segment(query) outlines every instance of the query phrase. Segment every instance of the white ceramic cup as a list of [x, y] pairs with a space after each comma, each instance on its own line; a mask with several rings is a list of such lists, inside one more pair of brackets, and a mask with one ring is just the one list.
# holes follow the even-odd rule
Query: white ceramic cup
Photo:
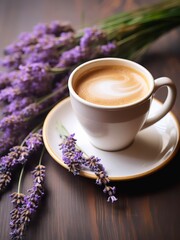
[[[102, 58], [87, 62], [77, 67], [71, 74], [69, 78], [68, 85], [70, 93], [70, 97], [73, 110], [76, 116], [87, 135], [90, 141], [95, 147], [108, 151], [113, 151], [120, 150], [130, 145], [139, 131], [150, 126], [165, 116], [170, 111], [174, 104], [176, 97], [176, 88], [172, 80], [166, 77], [162, 77], [154, 80], [150, 72], [142, 66], [132, 61], [118, 58]], [[79, 76], [95, 67], [106, 66], [117, 66], [119, 65], [129, 67], [143, 74], [148, 82], [150, 87], [148, 93], [140, 100], [134, 103], [123, 106], [107, 106], [95, 104], [87, 101], [78, 96], [74, 89], [74, 83], [78, 80]], [[162, 106], [153, 117], [149, 118], [148, 115], [153, 97], [154, 93], [161, 87], [166, 87], [168, 91], [166, 99]]]

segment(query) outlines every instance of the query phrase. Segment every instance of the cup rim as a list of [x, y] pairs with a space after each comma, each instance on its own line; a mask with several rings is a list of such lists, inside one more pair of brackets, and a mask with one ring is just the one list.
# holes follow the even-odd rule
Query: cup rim
[[[145, 101], [151, 97], [154, 87], [154, 79], [151, 73], [144, 67], [138, 63], [127, 59], [119, 58], [108, 57], [106, 58], [100, 58], [91, 60], [81, 64], [73, 70], [69, 77], [68, 82], [68, 87], [71, 95], [80, 102], [84, 104], [94, 108], [105, 109], [109, 110], [112, 109], [123, 109], [132, 107], [137, 106], [141, 104]], [[120, 62], [122, 65], [122, 63], [136, 70], [140, 70], [140, 72], [144, 74], [148, 81], [150, 88], [149, 93], [139, 100], [135, 102], [123, 105], [115, 105], [111, 106], [107, 105], [103, 105], [90, 102], [80, 97], [75, 91], [72, 85], [73, 81], [73, 79], [76, 73], [83, 68], [89, 65], [94, 64], [98, 62], [105, 62], [107, 63], [108, 61]], [[137, 67], [135, 68], [133, 68], [132, 65]]]

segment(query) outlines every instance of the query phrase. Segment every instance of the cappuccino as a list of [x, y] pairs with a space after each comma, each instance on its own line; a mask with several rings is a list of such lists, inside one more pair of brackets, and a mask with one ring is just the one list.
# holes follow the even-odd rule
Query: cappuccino
[[96, 104], [108, 106], [124, 106], [130, 104], [135, 103], [144, 98], [149, 92], [150, 87], [149, 86], [145, 76], [139, 72], [131, 68], [121, 65], [115, 66], [111, 66], [107, 66], [99, 67], [92, 69], [80, 76], [74, 84], [74, 89], [77, 94], [83, 99], [89, 102]]

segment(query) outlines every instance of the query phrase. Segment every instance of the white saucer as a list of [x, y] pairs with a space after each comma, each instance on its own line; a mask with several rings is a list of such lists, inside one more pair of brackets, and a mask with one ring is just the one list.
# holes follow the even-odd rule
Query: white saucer
[[[179, 124], [172, 112], [168, 113], [164, 118], [152, 126], [138, 133], [134, 142], [131, 146], [123, 150], [115, 152], [108, 152], [100, 150], [90, 144], [83, 130], [79, 124], [72, 110], [70, 102], [70, 98], [66, 98], [54, 107], [49, 113], [44, 123], [43, 130], [43, 138], [47, 150], [54, 160], [67, 169], [61, 158], [61, 152], [59, 149], [59, 145], [61, 141], [58, 129], [61, 123], [67, 129], [69, 133], [75, 133], [75, 137], [78, 145], [88, 156], [94, 155], [101, 159], [101, 162], [104, 166], [111, 181], [112, 180], [125, 180], [138, 178], [154, 172], [161, 168], [173, 158], [178, 150], [179, 146], [179, 141], [180, 131]], [[158, 101], [154, 99], [150, 114], [153, 114], [162, 104]], [[90, 178], [96, 178], [93, 172], [84, 169], [80, 175]]]

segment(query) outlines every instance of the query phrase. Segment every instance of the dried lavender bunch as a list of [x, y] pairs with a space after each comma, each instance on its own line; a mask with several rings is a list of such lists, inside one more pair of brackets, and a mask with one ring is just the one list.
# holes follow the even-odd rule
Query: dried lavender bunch
[[12, 147], [8, 153], [7, 155], [1, 157], [0, 162], [0, 192], [2, 192], [8, 185], [11, 181], [11, 177], [12, 173], [16, 168], [19, 165], [24, 165], [30, 158], [33, 153], [37, 151], [43, 146], [42, 131], [43, 130], [38, 130], [38, 131], [34, 133], [34, 132], [29, 134], [22, 143], [21, 145]]
[[74, 175], [78, 175], [83, 168], [84, 166], [89, 168], [90, 170], [94, 172], [97, 177], [96, 182], [96, 184], [105, 186], [103, 192], [107, 194], [108, 196], [107, 202], [108, 201], [114, 202], [118, 200], [117, 199], [114, 195], [116, 191], [116, 190], [115, 186], [111, 187], [109, 184], [110, 181], [105, 170], [103, 166], [100, 162], [100, 159], [94, 156], [89, 157], [84, 153], [80, 149], [77, 145], [77, 140], [74, 138], [75, 134], [65, 135], [62, 134], [60, 135], [63, 140], [61, 144], [60, 145], [60, 149], [62, 152], [62, 159], [69, 169]]
[[[33, 187], [26, 192], [29, 194], [25, 195], [23, 194], [18, 191], [10, 195], [11, 197], [11, 202], [13, 203], [14, 207], [14, 208], [11, 212], [11, 217], [10, 226], [11, 230], [10, 235], [12, 239], [20, 240], [24, 239], [26, 229], [27, 229], [28, 225], [40, 204], [42, 198], [44, 194], [44, 188], [45, 172], [45, 168], [42, 164], [38, 164], [35, 168], [31, 173], [32, 173], [33, 179]], [[22, 175], [21, 175], [19, 184], [20, 184]]]

